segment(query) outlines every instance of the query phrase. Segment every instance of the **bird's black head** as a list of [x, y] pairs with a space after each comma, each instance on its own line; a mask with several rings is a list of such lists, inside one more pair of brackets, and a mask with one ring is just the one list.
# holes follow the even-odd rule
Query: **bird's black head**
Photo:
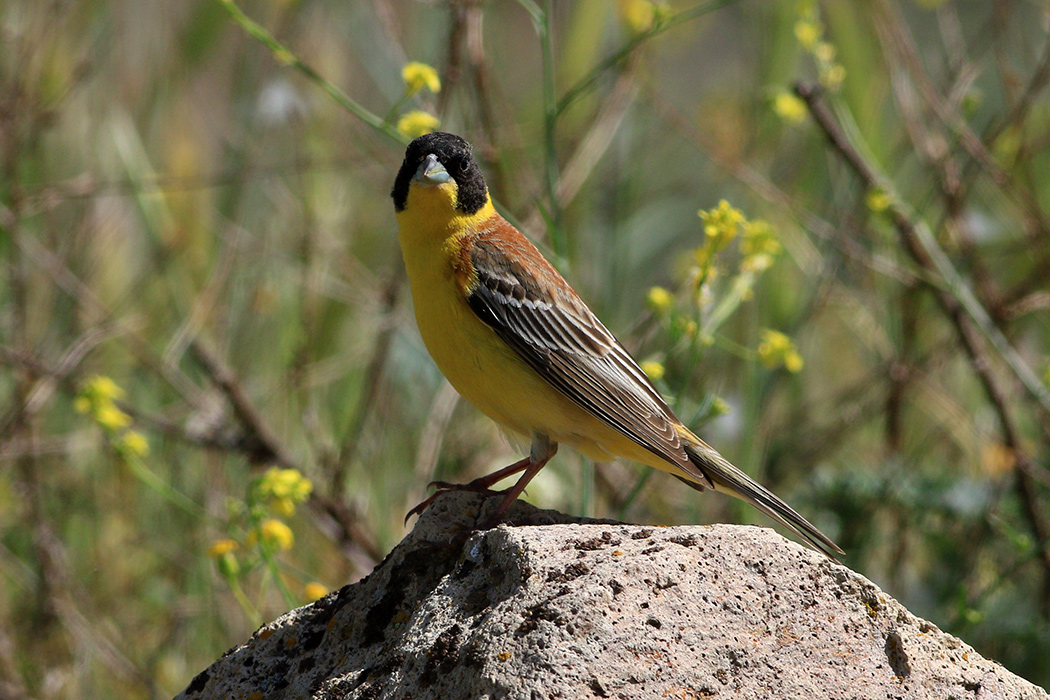
[[479, 166], [473, 157], [470, 143], [457, 135], [441, 132], [435, 132], [418, 137], [408, 145], [405, 158], [395, 180], [391, 193], [396, 211], [403, 211], [407, 203], [410, 186], [419, 173], [421, 165], [426, 161], [428, 156], [433, 155], [457, 186], [456, 209], [468, 215], [477, 213], [487, 202], [487, 186]]

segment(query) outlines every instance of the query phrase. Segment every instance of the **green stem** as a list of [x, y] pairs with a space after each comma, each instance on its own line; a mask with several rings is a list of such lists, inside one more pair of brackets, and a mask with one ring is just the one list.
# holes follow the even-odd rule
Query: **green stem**
[[126, 456], [124, 460], [138, 480], [144, 484], [174, 505], [192, 517], [207, 521], [211, 520], [204, 508], [182, 493], [174, 489], [163, 479], [147, 468], [140, 458], [133, 456]]
[[245, 594], [241, 586], [238, 578], [233, 576], [226, 576], [225, 578], [232, 594], [239, 604], [252, 625], [256, 627], [260, 626], [263, 621], [261, 615]]
[[280, 569], [276, 560], [272, 547], [260, 539], [259, 546], [259, 550], [267, 569], [271, 576], [286, 605], [290, 608], [297, 607], [299, 602], [286, 587], [280, 575]]
[[754, 285], [755, 279], [755, 272], [741, 272], [733, 281], [728, 291], [721, 299], [701, 327], [700, 337], [710, 337], [732, 314], [738, 308]]

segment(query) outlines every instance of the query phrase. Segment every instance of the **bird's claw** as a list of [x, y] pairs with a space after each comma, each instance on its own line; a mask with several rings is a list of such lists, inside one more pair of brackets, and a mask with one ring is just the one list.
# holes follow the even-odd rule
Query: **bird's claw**
[[484, 483], [469, 482], [465, 484], [458, 484], [441, 481], [433, 481], [428, 484], [428, 488], [437, 488], [436, 492], [426, 499], [409, 510], [405, 517], [405, 524], [412, 515], [421, 515], [437, 498], [445, 493], [453, 491], [464, 491], [478, 493], [488, 497], [504, 495], [504, 492], [492, 490]]

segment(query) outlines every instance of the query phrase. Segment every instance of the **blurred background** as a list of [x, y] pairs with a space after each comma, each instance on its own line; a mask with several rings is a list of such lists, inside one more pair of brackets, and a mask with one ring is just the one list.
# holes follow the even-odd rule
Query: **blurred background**
[[[365, 575], [405, 534], [404, 516], [434, 478], [464, 481], [516, 460], [521, 452], [449, 388], [427, 356], [414, 325], [389, 192], [409, 137], [439, 126], [471, 140], [501, 210], [535, 240], [638, 359], [687, 422], [724, 454], [797, 508], [848, 551], [843, 560], [922, 616], [1037, 684], [1050, 684], [1050, 176], [1050, 8], [1044, 0], [717, 1], [270, 0], [165, 2], [132, 0], [12, 0], [0, 7], [0, 698], [168, 697], [259, 624]], [[772, 523], [749, 507], [631, 464], [591, 464], [566, 448], [529, 488], [528, 500], [545, 507], [648, 524]]]

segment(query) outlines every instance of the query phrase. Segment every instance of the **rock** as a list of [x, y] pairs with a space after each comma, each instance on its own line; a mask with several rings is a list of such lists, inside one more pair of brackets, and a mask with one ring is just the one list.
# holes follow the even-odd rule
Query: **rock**
[[489, 502], [474, 494], [452, 493], [438, 499], [412, 531], [367, 578], [267, 624], [196, 677], [178, 699], [259, 698], [421, 699], [428, 698], [762, 698], [1050, 698], [1047, 693], [977, 654], [971, 647], [915, 616], [864, 577], [765, 528], [725, 525], [654, 528], [575, 518], [517, 503], [509, 518], [518, 525], [481, 532], [468, 531]]

